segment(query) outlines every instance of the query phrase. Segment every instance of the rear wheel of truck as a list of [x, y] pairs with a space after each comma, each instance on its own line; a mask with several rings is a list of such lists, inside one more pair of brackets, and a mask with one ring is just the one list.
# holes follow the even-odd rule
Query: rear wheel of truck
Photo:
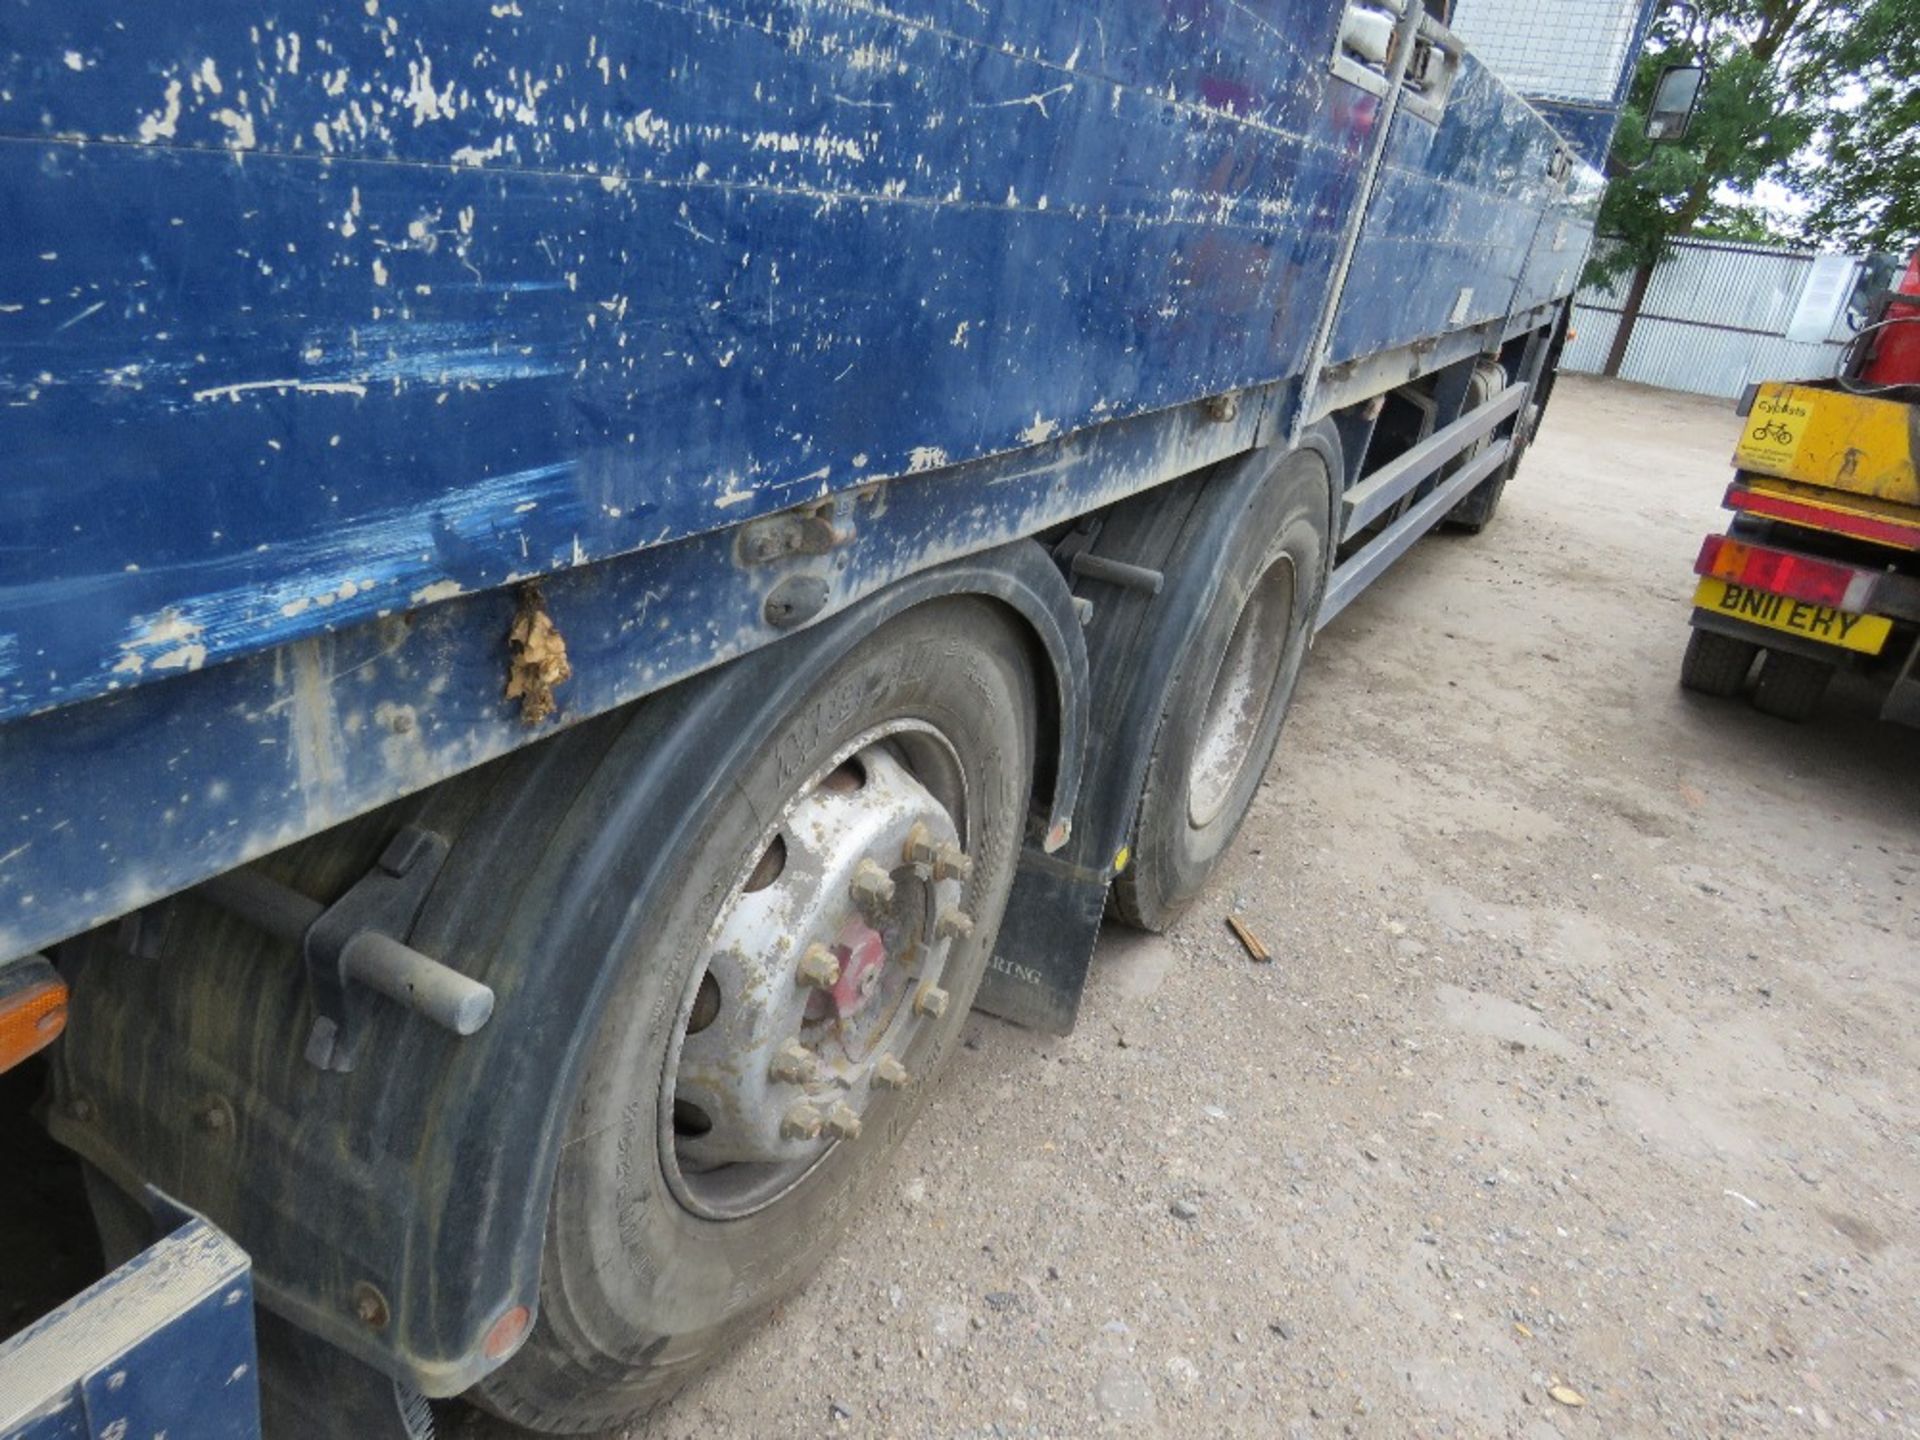
[[[1503, 465], [1457, 502], [1448, 513], [1443, 523], [1449, 528], [1468, 534], [1479, 534], [1492, 519], [1501, 499], [1507, 478], [1517, 461], [1522, 442], [1517, 433], [1514, 442], [1514, 459]], [[1462, 418], [1491, 401], [1508, 385], [1506, 371], [1497, 362], [1484, 362], [1476, 367], [1469, 381], [1461, 413]], [[1441, 470], [1440, 478], [1444, 480], [1481, 455], [1495, 440], [1490, 433], [1477, 439]]]
[[1763, 656], [1751, 698], [1755, 708], [1772, 717], [1795, 722], [1804, 721], [1812, 715], [1830, 682], [1835, 667], [1830, 663], [1809, 657], [1770, 650]]
[[1166, 700], [1134, 825], [1130, 862], [1113, 883], [1112, 910], [1125, 924], [1155, 932], [1166, 930], [1198, 895], [1240, 827], [1273, 756], [1311, 636], [1327, 573], [1331, 469], [1318, 450], [1300, 448], [1280, 461], [1251, 504], [1223, 555], [1183, 544], [1167, 566], [1218, 565], [1222, 581]]
[[[763, 725], [766, 738], [701, 823], [637, 948], [625, 958], [594, 1036], [550, 1199], [536, 1328], [521, 1350], [470, 1397], [513, 1422], [552, 1434], [615, 1428], [648, 1412], [810, 1273], [842, 1231], [859, 1220], [883, 1166], [911, 1122], [968, 1012], [1011, 884], [1027, 808], [1036, 732], [1034, 680], [1023, 632], [995, 603], [969, 598], [927, 602], [882, 625], [825, 673], [787, 714]], [[622, 786], [622, 745], [612, 747], [590, 789]]]
[[1737, 695], [1742, 691], [1760, 648], [1754, 643], [1718, 633], [1696, 628], [1691, 633], [1682, 662], [1680, 680], [1684, 688], [1709, 696], [1725, 698]]

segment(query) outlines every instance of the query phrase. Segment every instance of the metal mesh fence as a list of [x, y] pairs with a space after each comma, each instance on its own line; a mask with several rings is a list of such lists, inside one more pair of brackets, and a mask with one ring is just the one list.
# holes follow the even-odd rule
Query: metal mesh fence
[[1624, 92], [1640, 9], [1639, 0], [1458, 0], [1451, 26], [1483, 63], [1511, 87], [1529, 96], [1604, 105], [1613, 103]]

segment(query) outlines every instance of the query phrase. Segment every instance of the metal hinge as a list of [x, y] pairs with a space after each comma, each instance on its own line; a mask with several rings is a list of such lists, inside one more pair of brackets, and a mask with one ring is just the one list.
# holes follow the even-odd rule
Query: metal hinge
[[268, 932], [302, 947], [315, 1017], [305, 1049], [306, 1058], [319, 1069], [342, 1072], [353, 1069], [366, 1024], [367, 990], [375, 991], [462, 1037], [477, 1032], [491, 1015], [495, 996], [490, 988], [394, 938], [409, 933], [450, 851], [444, 836], [408, 825], [387, 844], [374, 868], [329, 907], [248, 867], [205, 881], [195, 892]]

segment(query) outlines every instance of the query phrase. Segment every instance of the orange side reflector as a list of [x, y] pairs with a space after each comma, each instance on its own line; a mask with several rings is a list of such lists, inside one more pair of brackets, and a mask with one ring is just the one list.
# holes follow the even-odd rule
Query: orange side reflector
[[64, 1031], [67, 1014], [68, 988], [49, 963], [36, 957], [0, 968], [0, 1072], [4, 1072], [52, 1043]]

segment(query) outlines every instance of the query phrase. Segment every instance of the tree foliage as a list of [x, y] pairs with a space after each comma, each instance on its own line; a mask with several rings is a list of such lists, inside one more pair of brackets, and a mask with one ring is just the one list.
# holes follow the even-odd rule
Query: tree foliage
[[1907, 250], [1920, 241], [1920, 0], [1882, 0], [1848, 30], [1820, 38], [1827, 64], [1852, 80], [1841, 105], [1830, 112], [1812, 149], [1793, 168], [1793, 183], [1815, 202], [1803, 225], [1806, 238], [1853, 250]]
[[[1600, 215], [1600, 229], [1618, 241], [1595, 255], [1589, 278], [1609, 281], [1626, 271], [1656, 262], [1674, 237], [1695, 233], [1895, 249], [1920, 237], [1920, 8], [1920, 0], [1696, 0], [1664, 12], [1656, 21], [1638, 66], [1610, 157], [1611, 180]], [[1705, 62], [1710, 79], [1684, 141], [1653, 146], [1644, 136], [1646, 111], [1659, 75], [1668, 65]], [[1772, 214], [1752, 197], [1757, 186], [1771, 179], [1812, 201], [1805, 215]]]

